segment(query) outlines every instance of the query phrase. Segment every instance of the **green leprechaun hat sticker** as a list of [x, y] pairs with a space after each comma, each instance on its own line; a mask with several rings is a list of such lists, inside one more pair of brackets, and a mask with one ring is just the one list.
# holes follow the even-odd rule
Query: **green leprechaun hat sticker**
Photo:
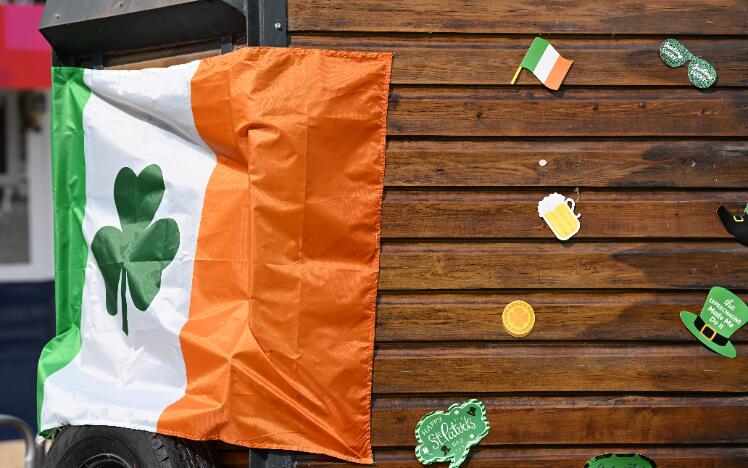
[[424, 416], [419, 422], [414, 433], [418, 443], [415, 449], [416, 456], [421, 463], [425, 465], [437, 462], [450, 462], [449, 468], [457, 468], [467, 457], [470, 448], [478, 443], [488, 434], [490, 427], [486, 417], [486, 410], [484, 405], [480, 400], [472, 399], [460, 404], [455, 404], [449, 407], [447, 411], [435, 411]]
[[725, 357], [736, 358], [736, 349], [729, 340], [732, 335], [744, 325], [748, 319], [748, 306], [737, 296], [725, 288], [714, 286], [709, 292], [701, 312], [699, 316], [687, 311], [682, 311], [680, 315], [681, 319], [691, 333], [703, 344], [713, 351]]
[[584, 468], [656, 468], [656, 465], [654, 461], [647, 457], [639, 454], [604, 454], [591, 458], [584, 466]]

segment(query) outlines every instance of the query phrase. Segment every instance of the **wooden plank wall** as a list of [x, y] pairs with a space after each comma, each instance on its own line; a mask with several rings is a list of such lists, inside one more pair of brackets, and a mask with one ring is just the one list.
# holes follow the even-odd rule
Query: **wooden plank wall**
[[[415, 424], [423, 414], [475, 396], [487, 403], [492, 430], [466, 465], [478, 467], [581, 467], [589, 457], [608, 451], [642, 451], [663, 467], [748, 466], [748, 332], [737, 333], [739, 358], [730, 361], [706, 350], [688, 334], [678, 318], [681, 310], [700, 311], [707, 289], [716, 283], [748, 294], [748, 250], [725, 233], [714, 212], [721, 202], [736, 210], [748, 200], [748, 0], [703, 0], [699, 2], [628, 0], [585, 1], [411, 0], [288, 0], [291, 46], [394, 52], [389, 118], [380, 289], [377, 324], [372, 433], [378, 467], [420, 467], [413, 454]], [[540, 33], [574, 64], [560, 91], [548, 91], [526, 70], [515, 87], [507, 85], [533, 37]], [[710, 90], [700, 91], [689, 84], [685, 68], [671, 70], [659, 60], [658, 44], [672, 35], [717, 67], [720, 81]], [[559, 243], [537, 215], [537, 201], [555, 190], [576, 199], [583, 229], [571, 242]], [[517, 341], [502, 330], [502, 306], [515, 299], [530, 301], [538, 314], [534, 332]], [[296, 465], [307, 468], [337, 468], [346, 464], [310, 455]]]
[[[389, 114], [380, 286], [375, 354], [372, 434], [377, 467], [420, 467], [413, 454], [415, 424], [423, 414], [475, 396], [486, 402], [492, 429], [465, 466], [478, 467], [580, 467], [593, 455], [613, 451], [641, 451], [663, 467], [748, 467], [748, 331], [735, 334], [739, 357], [733, 361], [713, 354], [694, 340], [679, 321], [680, 310], [700, 311], [708, 288], [718, 283], [748, 298], [748, 249], [725, 233], [714, 212], [721, 202], [736, 210], [748, 201], [748, 0], [652, 1], [642, 0], [568, 1], [432, 0], [288, 0], [291, 46], [394, 52]], [[540, 33], [574, 64], [560, 91], [548, 91], [526, 70], [515, 87], [507, 85], [533, 37]], [[689, 84], [685, 68], [669, 69], [659, 60], [658, 44], [672, 35], [716, 66], [720, 77], [715, 87], [702, 92]], [[537, 201], [555, 190], [576, 199], [582, 231], [570, 242], [559, 243], [537, 215]], [[174, 64], [217, 54], [214, 44], [195, 44], [107, 59], [109, 67], [134, 68]], [[502, 330], [501, 312], [505, 304], [518, 298], [532, 303], [538, 316], [533, 333], [524, 339], [513, 339]], [[247, 466], [246, 450], [220, 445], [221, 466]], [[296, 463], [299, 468], [341, 468], [347, 464], [310, 454]]]

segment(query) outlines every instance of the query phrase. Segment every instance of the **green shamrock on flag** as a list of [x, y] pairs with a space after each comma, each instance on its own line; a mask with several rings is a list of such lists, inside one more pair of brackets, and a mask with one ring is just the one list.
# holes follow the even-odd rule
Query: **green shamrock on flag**
[[144, 168], [138, 176], [129, 167], [121, 168], [114, 181], [114, 199], [122, 230], [112, 226], [105, 226], [96, 233], [90, 246], [97, 264], [102, 273], [106, 288], [106, 309], [112, 317], [118, 313], [118, 290], [120, 305], [122, 309], [122, 330], [128, 335], [127, 303], [126, 296], [128, 285], [132, 302], [140, 311], [146, 311], [160, 289], [162, 271], [173, 261], [180, 244], [180, 233], [176, 221], [168, 217], [154, 221], [154, 217], [163, 197], [165, 189], [161, 168], [154, 164]]

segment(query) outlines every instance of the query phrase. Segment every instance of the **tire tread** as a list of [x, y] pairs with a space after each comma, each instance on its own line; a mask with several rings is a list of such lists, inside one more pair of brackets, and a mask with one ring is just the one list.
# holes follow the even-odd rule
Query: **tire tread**
[[129, 450], [139, 458], [138, 465], [144, 468], [215, 468], [210, 443], [185, 439], [144, 431], [107, 426], [64, 426], [57, 433], [43, 464], [43, 468], [58, 468], [62, 466], [68, 468], [72, 459], [74, 464], [81, 463], [97, 452], [97, 444], [104, 440], [109, 444], [115, 443], [125, 454]]

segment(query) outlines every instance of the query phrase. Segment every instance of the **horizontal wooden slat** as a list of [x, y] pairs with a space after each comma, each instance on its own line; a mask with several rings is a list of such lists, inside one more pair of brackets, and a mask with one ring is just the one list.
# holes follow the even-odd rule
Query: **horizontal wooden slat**
[[689, 288], [706, 289], [716, 284], [737, 289], [745, 287], [748, 276], [748, 249], [736, 241], [701, 243], [669, 242], [657, 243], [557, 242], [529, 243], [385, 243], [382, 249], [379, 286], [381, 290], [412, 289], [558, 288]]
[[[514, 64], [519, 64], [533, 37], [506, 37], [502, 38], [438, 37], [380, 37], [297, 35], [291, 37], [291, 47], [381, 52], [388, 51], [394, 54], [392, 84], [481, 85], [508, 84], [515, 69]], [[684, 68], [672, 69], [663, 64], [657, 53], [661, 38], [587, 39], [561, 37], [552, 39], [554, 46], [575, 63], [564, 81], [564, 85], [613, 86], [691, 86]], [[719, 79], [714, 87], [748, 86], [748, 57], [741, 52], [748, 47], [748, 41], [741, 39], [691, 39], [686, 41], [689, 48], [719, 66]], [[220, 48], [200, 43], [179, 48], [152, 50], [105, 57], [105, 67], [113, 69], [137, 69], [169, 66], [220, 55]], [[517, 85], [541, 86], [530, 72], [519, 75]]]
[[[636, 396], [544, 397], [483, 397], [491, 427], [489, 434], [475, 450], [470, 466], [483, 459], [494, 461], [501, 460], [528, 461], [526, 457], [516, 457], [526, 451], [517, 449], [497, 449], [493, 447], [505, 445], [608, 444], [639, 444], [643, 445], [670, 444], [745, 443], [748, 438], [748, 426], [744, 423], [748, 415], [748, 397], [640, 397]], [[412, 398], [404, 399], [380, 397], [373, 400], [372, 442], [375, 447], [406, 447], [415, 445], [413, 430], [421, 416], [431, 411], [445, 408], [459, 398]], [[319, 457], [302, 455], [296, 466], [325, 466], [323, 460], [340, 467], [337, 462]], [[658, 448], [642, 450], [660, 464], [666, 459], [667, 449]], [[531, 446], [526, 453], [553, 453], [553, 449], [539, 449]], [[605, 452], [591, 448], [583, 457], [582, 463], [592, 456]], [[377, 465], [387, 466], [389, 457], [376, 456]], [[719, 421], [719, 430], [714, 430], [714, 426], [704, 421]], [[413, 451], [404, 453], [403, 462], [408, 461]], [[246, 452], [232, 458], [246, 460]], [[730, 455], [733, 448], [727, 448], [720, 453]], [[392, 452], [377, 449], [377, 455]], [[686, 454], [694, 449], [684, 446]], [[703, 450], [703, 454], [711, 453], [709, 449]]]
[[571, 89], [554, 92], [544, 89], [526, 89], [507, 87], [498, 89], [476, 88], [472, 89], [452, 88], [395, 88], [391, 91], [388, 115], [388, 135], [481, 136], [676, 136], [748, 136], [748, 93], [742, 90], [723, 89], [701, 92], [694, 88], [688, 89], [647, 90], [635, 89], [609, 90]]
[[323, 31], [432, 32], [512, 33], [540, 34], [545, 33], [610, 34], [654, 34], [661, 35], [686, 34], [690, 35], [709, 34], [744, 34], [748, 25], [748, 4], [743, 0], [707, 0], [685, 3], [678, 0], [661, 0], [653, 3], [643, 0], [610, 0], [593, 4], [583, 0], [574, 0], [563, 2], [532, 1], [526, 2], [502, 2], [491, 0], [288, 0], [289, 30]]
[[689, 345], [584, 345], [478, 344], [474, 343], [461, 346], [433, 346], [379, 347], [374, 360], [374, 392], [382, 394], [455, 392], [472, 394], [496, 392], [720, 392], [748, 392], [748, 360], [744, 356], [748, 349], [745, 345], [736, 346], [739, 359], [730, 359], [719, 356], [697, 342]]
[[[384, 197], [382, 217], [382, 237], [429, 238], [531, 238], [553, 239], [553, 235], [537, 211], [538, 203], [547, 193], [533, 191], [517, 192], [460, 192], [388, 191]], [[576, 201], [576, 212], [582, 214], [580, 220], [582, 227], [576, 238], [734, 238], [724, 229], [715, 212], [722, 202], [736, 213], [742, 212], [748, 197], [748, 192], [639, 192], [627, 193], [605, 192], [583, 192], [579, 195], [572, 193], [565, 194]]]
[[[136, 54], [114, 58], [109, 61], [107, 69], [134, 70], [140, 70], [146, 68], [158, 68], [165, 67], [187, 63], [194, 60], [200, 60], [214, 56], [219, 55], [220, 49], [211, 49], [202, 51], [179, 53], [181, 54], [168, 54], [168, 50], [160, 54]], [[163, 54], [167, 56], [160, 56]], [[150, 56], [155, 55], [155, 57]]]
[[[401, 141], [395, 140], [388, 142], [386, 159], [385, 182], [388, 186], [493, 186], [516, 187], [562, 186], [611, 187], [682, 187], [745, 188], [748, 171], [748, 141], [636, 141], [624, 140], [580, 141], [569, 140], [559, 141]], [[543, 158], [548, 164], [543, 167], [538, 163]]]
[[[298, 47], [369, 51], [393, 51], [392, 82], [397, 84], [484, 85], [508, 84], [532, 40], [532, 36], [495, 38], [489, 37], [403, 37], [294, 35], [291, 46]], [[673, 69], [666, 66], [659, 57], [658, 50], [663, 38], [587, 39], [561, 37], [552, 39], [553, 46], [565, 57], [574, 60], [574, 64], [564, 81], [564, 85], [641, 86], [691, 86], [685, 68]], [[705, 57], [719, 68], [719, 79], [715, 86], [746, 86], [748, 82], [748, 42], [744, 39], [689, 39], [684, 41], [695, 54]], [[523, 72], [516, 83], [537, 86], [541, 84], [530, 72]]]
[[241, 446], [225, 446], [220, 442], [215, 441], [210, 443], [213, 450], [214, 461], [216, 462], [217, 467], [224, 468], [248, 468], [249, 464], [249, 449]]
[[[521, 299], [531, 304], [535, 310], [536, 320], [532, 333], [521, 340], [569, 340], [680, 341], [693, 343], [694, 338], [680, 322], [679, 312], [685, 310], [699, 313], [705, 301], [705, 292], [699, 291], [637, 293], [615, 292], [563, 291], [559, 292], [504, 292], [493, 294], [428, 294], [406, 295], [382, 293], [378, 301], [376, 339], [378, 343], [420, 341], [513, 341], [518, 340], [504, 331], [501, 320], [502, 309], [511, 301]], [[748, 341], [748, 333], [736, 333], [732, 338], [733, 342]]]
[[[748, 443], [748, 397], [687, 397], [594, 396], [551, 397], [528, 396], [524, 397], [491, 397], [481, 398], [486, 407], [491, 430], [486, 438], [481, 442], [481, 446], [532, 445], [629, 444], [673, 444]], [[378, 397], [373, 400], [372, 444], [377, 447], [398, 447], [414, 445], [413, 431], [421, 417], [429, 412], [447, 409], [452, 403], [464, 401], [458, 397], [424, 398], [414, 397], [404, 398]], [[703, 421], [719, 421], [720, 429], [716, 431]], [[562, 427], [564, 431], [553, 431], [548, 429]]]
[[[653, 459], [659, 468], [734, 468], [748, 466], [748, 448], [742, 447], [619, 447], [551, 448], [505, 449], [487, 449], [479, 446], [472, 449], [467, 463], [462, 466], [473, 468], [580, 468], [592, 457], [605, 453], [641, 453]], [[379, 450], [375, 452], [375, 466], [386, 468], [423, 468], [411, 450]], [[295, 464], [295, 468], [340, 468], [344, 466], [361, 466], [338, 461], [324, 457], [304, 456]], [[633, 426], [631, 430], [642, 429]], [[516, 421], [515, 426], [522, 421]]]

